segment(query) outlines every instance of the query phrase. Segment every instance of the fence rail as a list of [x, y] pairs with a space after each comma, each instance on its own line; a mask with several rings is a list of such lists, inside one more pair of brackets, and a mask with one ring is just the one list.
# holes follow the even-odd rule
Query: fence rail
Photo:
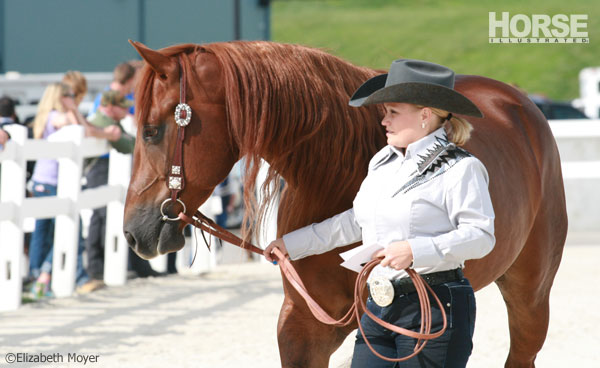
[[[71, 295], [75, 287], [75, 274], [81, 210], [107, 206], [107, 223], [122, 222], [123, 205], [129, 176], [121, 173], [131, 171], [131, 158], [110, 149], [106, 142], [93, 138], [84, 138], [84, 131], [82, 126], [68, 126], [51, 135], [47, 141], [27, 139], [26, 128], [14, 125], [7, 127], [12, 137], [0, 155], [2, 163], [2, 180], [0, 192], [0, 291], [0, 311], [19, 308], [21, 299], [22, 281], [21, 276], [25, 274], [23, 256], [24, 222], [26, 218], [56, 218], [54, 241], [53, 273], [51, 287], [57, 297]], [[25, 198], [25, 165], [27, 160], [36, 160], [42, 158], [58, 159], [59, 165], [57, 197]], [[106, 239], [115, 241], [115, 246], [106, 247], [106, 257], [105, 280], [108, 284], [117, 285], [124, 284], [126, 279], [127, 247], [121, 231], [114, 226], [109, 226], [106, 231]], [[84, 159], [101, 155], [110, 152], [110, 171], [118, 171], [121, 175], [109, 175], [109, 185], [81, 191], [81, 181]]]

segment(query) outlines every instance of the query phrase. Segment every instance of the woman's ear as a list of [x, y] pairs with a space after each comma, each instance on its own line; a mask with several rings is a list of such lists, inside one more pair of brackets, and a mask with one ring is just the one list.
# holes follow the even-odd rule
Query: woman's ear
[[421, 109], [420, 116], [422, 121], [429, 121], [431, 117], [432, 113], [432, 112], [429, 108], [425, 107]]

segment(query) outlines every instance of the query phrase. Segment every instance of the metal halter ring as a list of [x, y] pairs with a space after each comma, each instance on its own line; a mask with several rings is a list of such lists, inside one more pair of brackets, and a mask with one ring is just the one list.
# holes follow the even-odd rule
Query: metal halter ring
[[191, 119], [192, 111], [190, 106], [185, 103], [179, 103], [176, 107], [174, 115], [175, 119], [175, 121], [178, 125], [182, 127], [186, 126], [190, 123]]
[[[162, 216], [162, 221], [176, 221], [180, 220], [179, 217], [171, 218], [167, 217], [169, 216], [164, 213], [164, 208], [165, 204], [173, 200], [170, 198], [166, 198], [162, 203], [160, 207], [160, 211]], [[186, 212], [186, 208], [185, 204], [181, 200], [177, 198], [176, 201], [180, 203], [182, 205], [184, 214]]]

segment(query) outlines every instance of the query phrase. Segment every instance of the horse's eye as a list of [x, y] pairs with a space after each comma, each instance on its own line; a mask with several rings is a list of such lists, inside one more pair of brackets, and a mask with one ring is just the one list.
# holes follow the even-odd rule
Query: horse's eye
[[144, 126], [143, 131], [143, 136], [144, 140], [148, 140], [158, 135], [158, 127], [154, 126]]

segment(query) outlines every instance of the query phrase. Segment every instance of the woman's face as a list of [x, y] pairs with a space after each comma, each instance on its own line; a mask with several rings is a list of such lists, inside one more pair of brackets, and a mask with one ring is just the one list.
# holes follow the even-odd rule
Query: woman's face
[[[413, 104], [405, 103], [385, 103], [384, 106], [386, 113], [382, 121], [382, 125], [386, 127], [387, 143], [398, 148], [405, 148], [410, 144], [424, 137], [437, 128], [432, 123], [435, 119], [435, 115], [427, 108], [419, 108]], [[422, 123], [425, 123], [425, 128], [422, 127]]]
[[72, 90], [70, 89], [63, 91], [63, 92], [61, 96], [61, 103], [63, 106], [64, 110], [69, 110], [73, 108], [73, 106], [77, 106], [75, 103], [75, 96]]

